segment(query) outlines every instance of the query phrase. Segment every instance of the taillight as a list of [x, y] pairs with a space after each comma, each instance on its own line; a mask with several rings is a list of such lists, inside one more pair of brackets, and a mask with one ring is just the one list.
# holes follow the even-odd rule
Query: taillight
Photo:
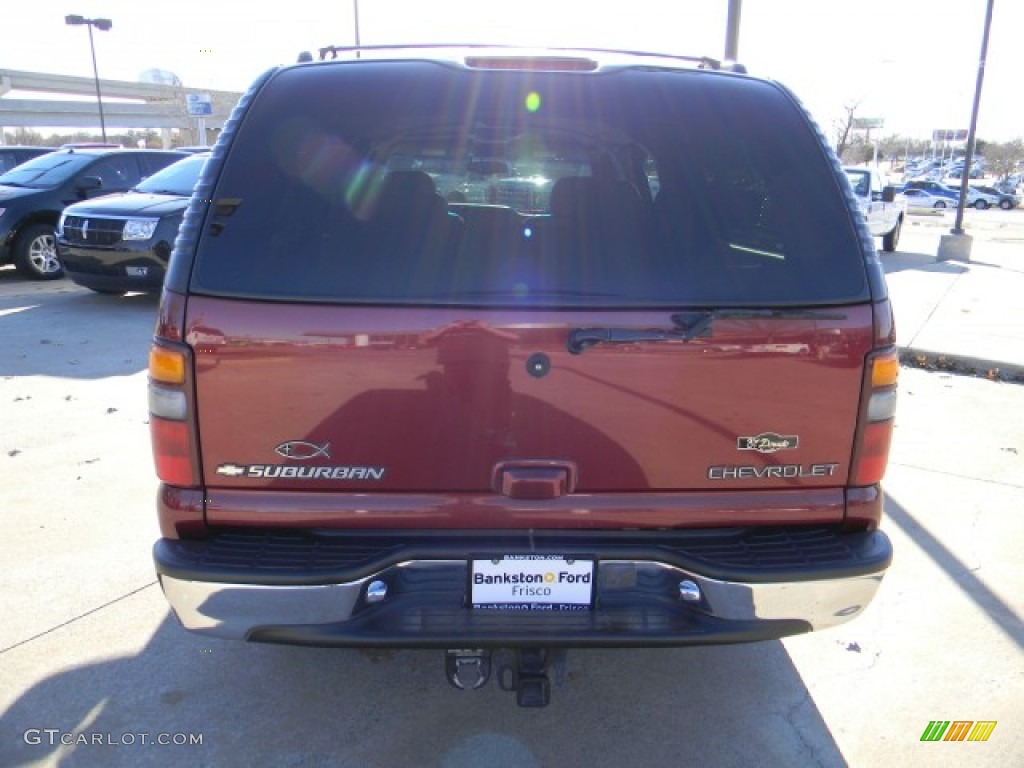
[[864, 378], [864, 389], [861, 416], [854, 448], [853, 466], [851, 484], [857, 486], [870, 486], [881, 481], [886, 468], [893, 429], [897, 395], [896, 389], [899, 367], [898, 352], [893, 348], [872, 352], [868, 357]]
[[188, 348], [155, 343], [151, 348], [149, 359], [149, 407], [152, 444], [157, 475], [162, 482], [181, 487], [197, 486], [198, 480], [197, 464], [189, 416], [189, 404], [185, 389], [189, 357]]

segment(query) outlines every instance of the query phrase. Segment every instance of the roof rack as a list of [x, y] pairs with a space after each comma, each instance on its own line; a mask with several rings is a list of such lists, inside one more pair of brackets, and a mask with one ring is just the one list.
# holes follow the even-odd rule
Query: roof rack
[[[724, 61], [706, 56], [694, 56], [646, 51], [600, 48], [576, 47], [571, 48], [557, 47], [544, 47], [543, 50], [550, 51], [626, 55], [645, 58], [674, 60], [697, 64], [700, 69], [726, 71], [746, 74], [746, 66], [734, 61]], [[430, 43], [426, 44], [385, 44], [381, 45], [339, 46], [330, 45], [319, 49], [320, 61], [337, 59], [339, 54], [348, 53], [359, 53], [365, 51], [380, 51], [410, 49], [457, 49], [524, 50], [524, 46], [516, 46], [501, 44]], [[312, 61], [312, 55], [304, 51], [298, 58], [299, 63]], [[525, 49], [532, 50], [532, 46]]]

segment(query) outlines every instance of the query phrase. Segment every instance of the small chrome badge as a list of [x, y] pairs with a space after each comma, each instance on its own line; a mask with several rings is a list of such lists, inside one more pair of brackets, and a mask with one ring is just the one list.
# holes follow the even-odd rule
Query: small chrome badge
[[751, 437], [737, 437], [737, 449], [768, 454], [783, 450], [798, 448], [799, 438], [795, 435], [786, 436], [767, 432]]
[[298, 440], [283, 443], [275, 447], [274, 451], [282, 457], [297, 460], [306, 460], [320, 456], [330, 459], [330, 443], [326, 442], [322, 445], [318, 445], [310, 442]]

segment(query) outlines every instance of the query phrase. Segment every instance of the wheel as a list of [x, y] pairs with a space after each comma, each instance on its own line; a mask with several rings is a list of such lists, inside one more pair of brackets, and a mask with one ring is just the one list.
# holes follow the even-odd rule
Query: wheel
[[16, 267], [19, 272], [29, 277], [41, 280], [51, 280], [60, 278], [65, 274], [57, 254], [54, 229], [50, 224], [36, 224], [26, 228], [19, 236], [14, 249]]
[[940, 201], [935, 202], [933, 207], [937, 209], [945, 209], [947, 206], [946, 202], [940, 200]]
[[983, 210], [987, 209], [988, 205], [986, 201], [982, 199], [980, 199], [975, 203], [974, 207], [979, 210]]
[[883, 236], [883, 250], [887, 252], [895, 252], [900, 237], [902, 222], [902, 218], [899, 218], [893, 229], [888, 233]]
[[1003, 200], [999, 202], [999, 207], [1003, 210], [1011, 210], [1013, 206], [1009, 200]]

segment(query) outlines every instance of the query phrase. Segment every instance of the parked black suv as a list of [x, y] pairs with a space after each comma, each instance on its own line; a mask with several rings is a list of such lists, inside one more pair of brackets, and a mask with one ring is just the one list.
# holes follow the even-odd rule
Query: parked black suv
[[62, 213], [57, 230], [57, 247], [60, 260], [69, 277], [78, 284], [101, 293], [122, 293], [126, 291], [159, 291], [162, 285], [173, 242], [189, 199], [209, 152], [188, 156], [162, 169], [129, 191], [71, 205]]
[[[891, 560], [890, 542], [879, 528], [899, 369], [891, 310], [878, 254], [847, 177], [808, 114], [784, 87], [700, 60], [582, 51], [364, 50], [356, 57], [279, 68], [262, 77], [241, 100], [207, 162], [175, 241], [151, 349], [149, 398], [161, 534], [153, 552], [162, 589], [184, 626], [199, 633], [255, 641], [306, 645], [443, 648], [449, 682], [469, 689], [495, 675], [525, 705], [544, 705], [549, 695], [547, 668], [567, 647], [658, 647], [758, 641], [829, 627], [859, 616], [869, 605]], [[493, 196], [479, 163], [498, 170]]]
[[81, 200], [130, 189], [146, 177], [184, 156], [175, 151], [73, 148], [48, 153], [24, 163], [0, 176], [0, 263], [13, 261], [21, 274], [39, 279], [56, 279], [64, 274], [57, 254], [54, 234], [61, 211], [68, 205]]
[[34, 158], [54, 151], [53, 147], [25, 146], [0, 146], [0, 175], [27, 161]]

